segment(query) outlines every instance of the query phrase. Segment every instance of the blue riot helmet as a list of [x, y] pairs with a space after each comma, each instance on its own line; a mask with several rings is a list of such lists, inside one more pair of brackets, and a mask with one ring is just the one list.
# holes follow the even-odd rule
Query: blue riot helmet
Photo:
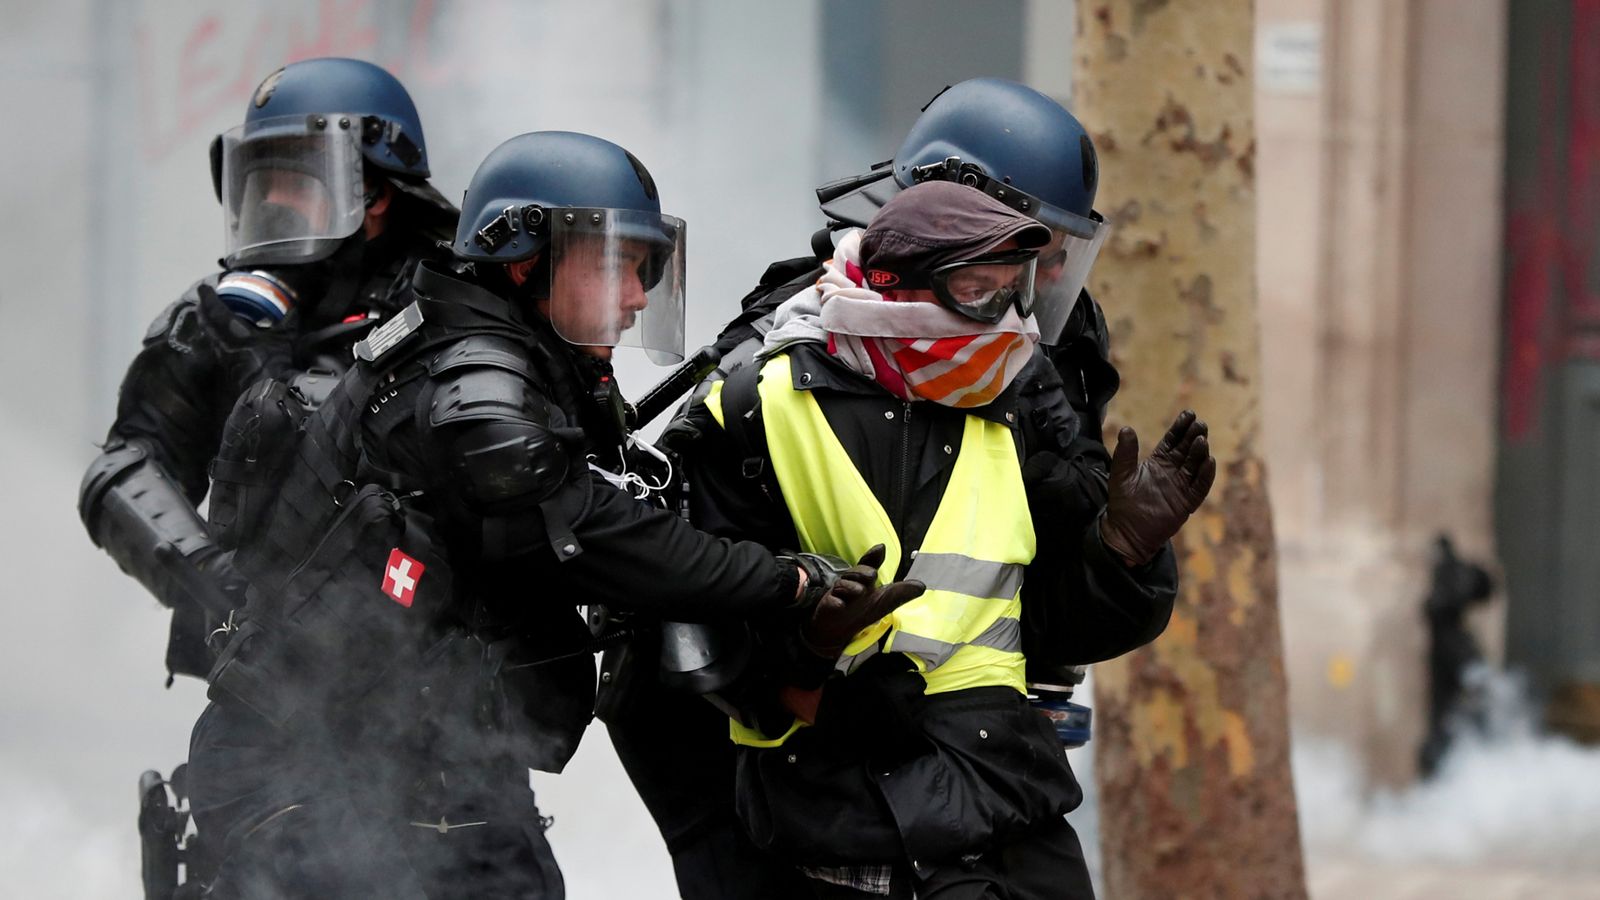
[[1099, 174], [1093, 143], [1081, 123], [1054, 100], [1026, 86], [1003, 79], [986, 77], [967, 80], [946, 89], [932, 100], [912, 126], [892, 160], [859, 177], [839, 181], [817, 189], [823, 212], [842, 224], [864, 227], [883, 204], [904, 188], [926, 180], [948, 180], [968, 184], [1053, 228], [1055, 239], [1040, 251], [1034, 312], [1044, 341], [1051, 344], [1060, 336], [1109, 228], [1093, 207]]
[[367, 184], [367, 172], [387, 177], [397, 187], [447, 211], [450, 205], [426, 184], [429, 171], [421, 123], [409, 94], [394, 76], [374, 64], [351, 59], [323, 58], [292, 63], [265, 77], [251, 97], [243, 124], [217, 137], [212, 154], [214, 184], [225, 211], [227, 265], [234, 266], [310, 263], [328, 257], [361, 226], [367, 207], [375, 198]]
[[490, 153], [470, 180], [453, 246], [456, 257], [477, 264], [536, 261], [528, 284], [560, 338], [577, 345], [642, 347], [658, 365], [682, 361], [684, 336], [684, 222], [662, 213], [655, 182], [641, 162], [622, 147], [591, 135], [555, 131], [527, 133], [510, 139]]

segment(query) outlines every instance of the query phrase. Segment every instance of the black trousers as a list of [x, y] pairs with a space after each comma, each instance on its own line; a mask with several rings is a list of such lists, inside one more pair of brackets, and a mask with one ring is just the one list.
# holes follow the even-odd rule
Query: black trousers
[[513, 774], [496, 785], [476, 782], [452, 792], [467, 799], [454, 804], [442, 829], [431, 817], [424, 822], [395, 785], [385, 748], [335, 759], [302, 746], [241, 706], [213, 702], [197, 722], [191, 740], [188, 786], [197, 831], [221, 858], [210, 896], [225, 900], [264, 900], [282, 898], [390, 898], [404, 900], [451, 897], [563, 899], [564, 885], [535, 806], [522, 769], [520, 785]]
[[[958, 861], [932, 866], [918, 873], [905, 863], [894, 865], [887, 900], [1070, 900], [1093, 900], [1094, 896], [1081, 845], [1075, 832], [1064, 818], [1042, 824], [1039, 828], [972, 861]], [[809, 895], [819, 900], [885, 900], [885, 896], [814, 879], [808, 879]]]
[[606, 723], [616, 752], [634, 786], [655, 821], [671, 854], [680, 895], [687, 900], [764, 900], [807, 896], [804, 880], [791, 865], [754, 846], [733, 810], [735, 758], [726, 716], [702, 698], [665, 687], [656, 676], [657, 658], [648, 650], [630, 664], [640, 666], [627, 680]]

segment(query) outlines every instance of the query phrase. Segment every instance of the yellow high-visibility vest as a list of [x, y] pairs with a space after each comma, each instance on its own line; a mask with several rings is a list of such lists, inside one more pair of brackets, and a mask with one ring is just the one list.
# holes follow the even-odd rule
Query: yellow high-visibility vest
[[[857, 634], [846, 648], [837, 668], [847, 674], [876, 652], [900, 652], [910, 657], [925, 679], [929, 695], [981, 686], [1008, 686], [1025, 693], [1025, 661], [1021, 650], [1020, 593], [1025, 568], [1035, 555], [1036, 543], [1013, 436], [1008, 427], [968, 414], [952, 474], [924, 540], [913, 557], [906, 577], [926, 583], [925, 594]], [[811, 393], [793, 388], [789, 358], [781, 355], [765, 363], [758, 388], [769, 459], [803, 551], [833, 555], [852, 562], [875, 544], [884, 543], [888, 552], [878, 574], [880, 585], [897, 573], [904, 552], [888, 516], [839, 441]], [[801, 725], [797, 724], [775, 739], [734, 722], [731, 729], [734, 742], [754, 746], [777, 746]], [[720, 425], [723, 421], [721, 381], [704, 401]]]

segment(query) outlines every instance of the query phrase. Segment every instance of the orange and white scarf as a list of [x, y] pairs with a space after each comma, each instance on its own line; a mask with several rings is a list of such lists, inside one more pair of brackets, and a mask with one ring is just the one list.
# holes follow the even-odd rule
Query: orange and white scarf
[[1024, 368], [1039, 337], [1034, 319], [1020, 317], [1013, 307], [997, 324], [978, 322], [933, 303], [892, 301], [864, 286], [859, 261], [860, 230], [844, 235], [816, 285], [785, 303], [763, 349], [768, 354], [797, 339], [826, 339], [829, 351], [853, 370], [873, 379], [892, 394], [904, 400], [926, 400], [957, 408], [973, 408], [993, 402]]

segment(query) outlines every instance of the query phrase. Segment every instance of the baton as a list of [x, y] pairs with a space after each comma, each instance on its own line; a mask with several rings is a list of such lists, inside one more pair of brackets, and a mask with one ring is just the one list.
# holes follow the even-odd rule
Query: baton
[[722, 354], [713, 344], [702, 348], [674, 369], [664, 378], [644, 394], [639, 401], [626, 407], [626, 418], [628, 429], [633, 432], [644, 427], [676, 403], [685, 394], [712, 372], [720, 361]]

